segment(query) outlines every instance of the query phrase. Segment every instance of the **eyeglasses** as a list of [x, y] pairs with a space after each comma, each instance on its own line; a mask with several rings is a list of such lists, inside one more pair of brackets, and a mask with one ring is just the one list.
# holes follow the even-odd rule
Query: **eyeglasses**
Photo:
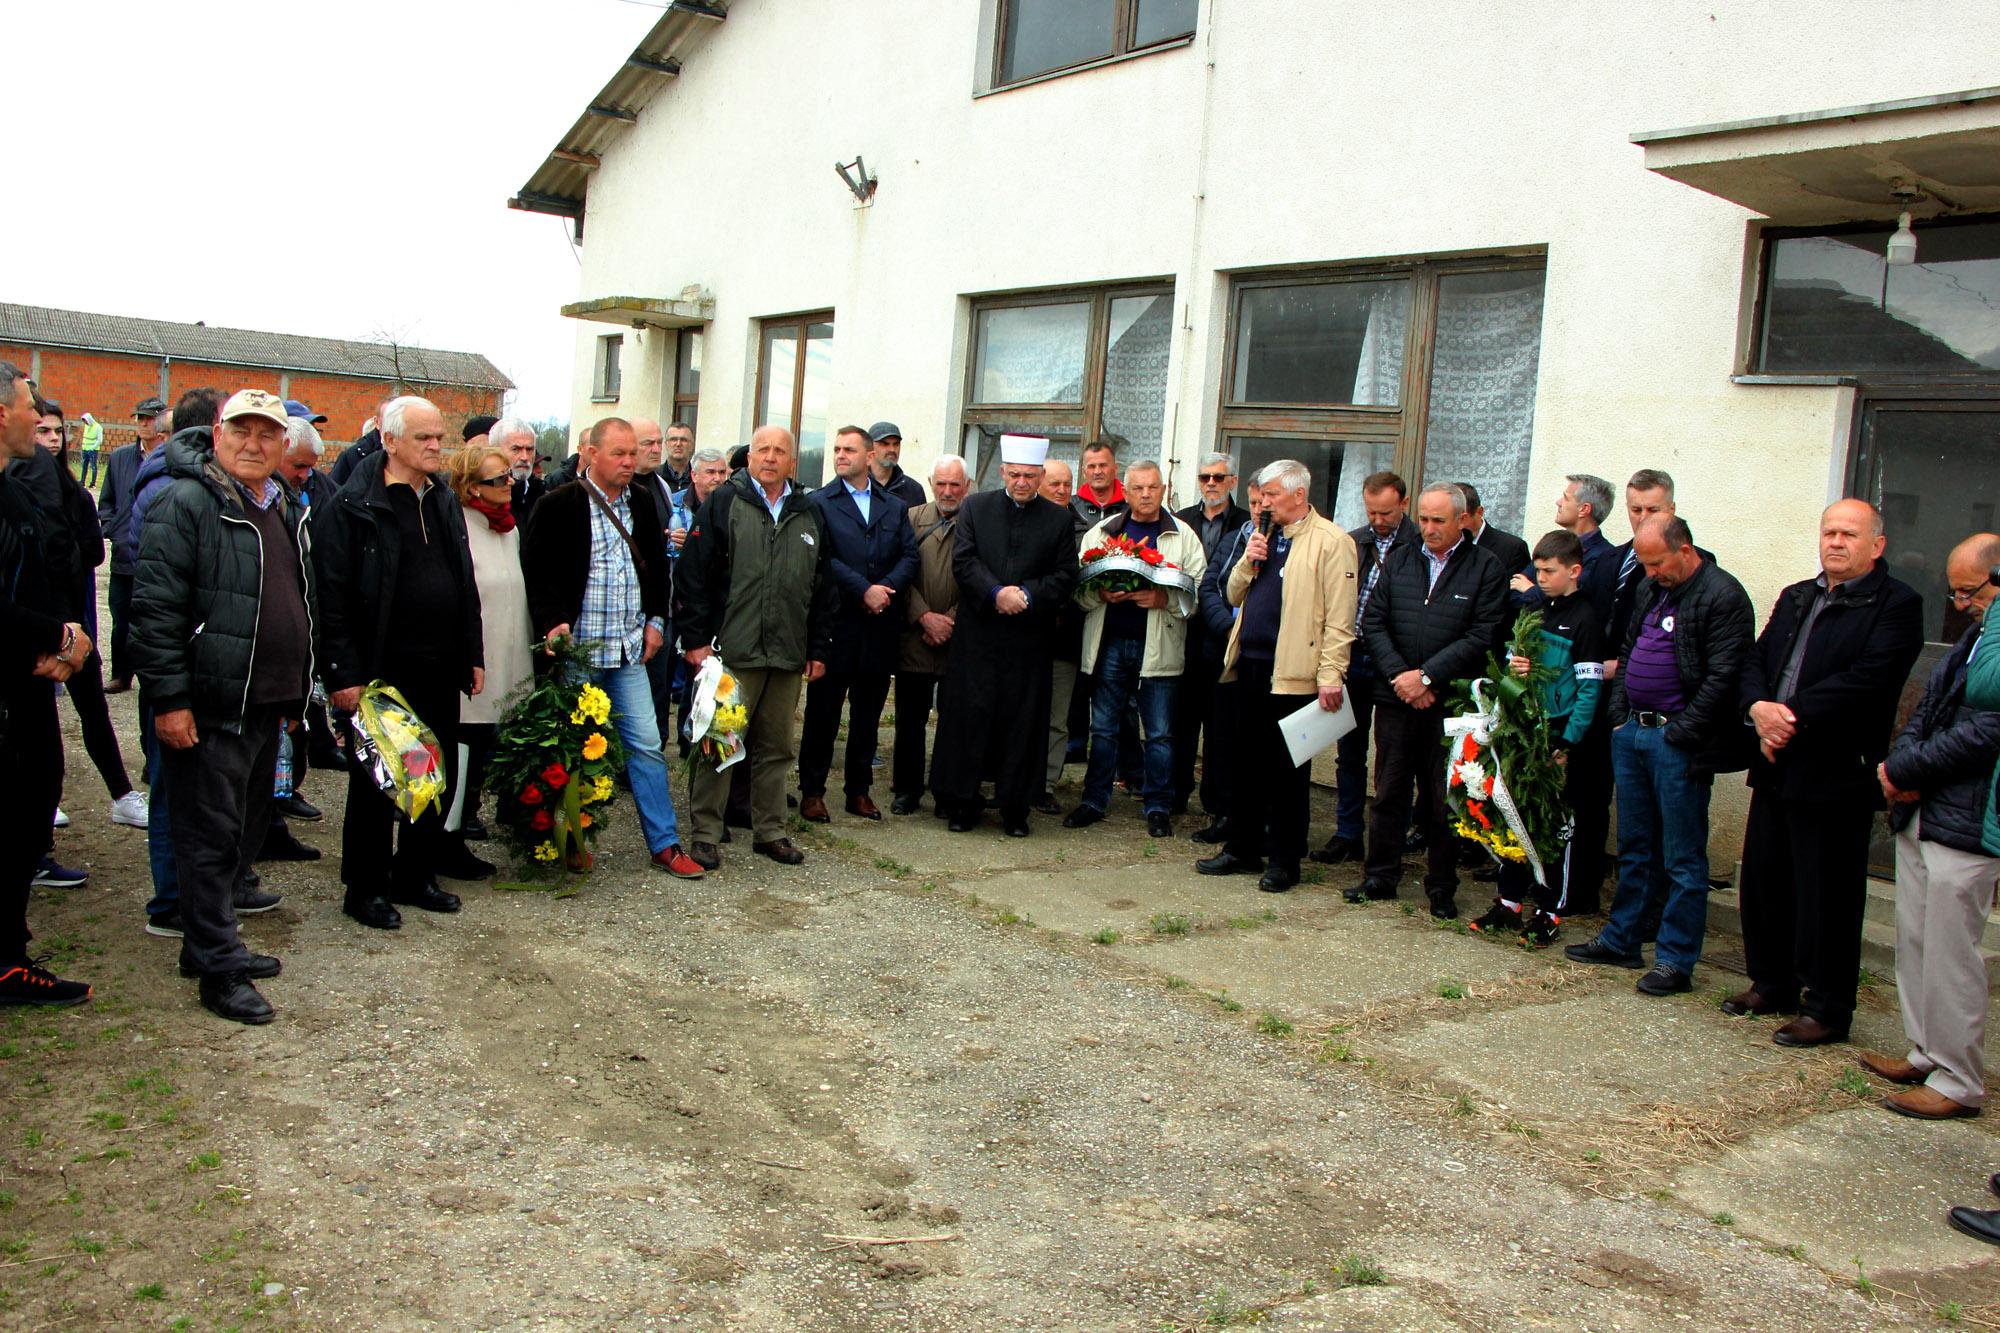
[[1198, 481], [1203, 484], [1219, 484], [1227, 482], [1229, 474], [1213, 474], [1203, 473], [1198, 475]]
[[1953, 605], [1962, 607], [1970, 604], [1975, 601], [1988, 584], [1981, 583], [1969, 589], [1955, 588], [1950, 588], [1950, 599]]
[[473, 486], [488, 487], [506, 484], [511, 488], [512, 480], [511, 473], [504, 473], [497, 476], [474, 479]]

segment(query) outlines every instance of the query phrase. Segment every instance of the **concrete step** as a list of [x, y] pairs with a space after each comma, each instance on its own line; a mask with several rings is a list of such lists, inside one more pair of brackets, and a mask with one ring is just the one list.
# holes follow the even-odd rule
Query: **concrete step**
[[[1871, 879], [1862, 940], [1862, 966], [1889, 982], [1895, 975], [1894, 883]], [[1713, 891], [1709, 896], [1708, 929], [1711, 936], [1727, 937], [1726, 951], [1740, 950], [1741, 912], [1738, 892], [1734, 888]], [[2000, 915], [1989, 917], [1983, 934], [1981, 953], [1985, 963], [1990, 990], [2000, 990]]]

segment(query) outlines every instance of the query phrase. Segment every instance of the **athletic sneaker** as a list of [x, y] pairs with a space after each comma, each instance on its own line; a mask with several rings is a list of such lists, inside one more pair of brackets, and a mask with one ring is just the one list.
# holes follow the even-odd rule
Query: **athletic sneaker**
[[144, 792], [134, 789], [113, 802], [111, 819], [116, 824], [142, 829], [147, 828], [149, 823], [149, 796]]
[[42, 965], [47, 958], [30, 959], [23, 957], [11, 965], [0, 969], [0, 1005], [37, 1005], [64, 1006], [78, 1004], [90, 998], [92, 988], [86, 983], [58, 979]]
[[1560, 938], [1561, 918], [1537, 908], [1523, 919], [1519, 938], [1524, 946], [1535, 949], [1546, 948]]
[[1497, 898], [1490, 909], [1483, 915], [1468, 924], [1469, 928], [1475, 931], [1498, 934], [1519, 932], [1524, 924], [1520, 910], [1509, 906]]
[[64, 867], [55, 862], [52, 856], [45, 854], [40, 859], [36, 873], [31, 882], [34, 886], [60, 888], [71, 888], [83, 885], [88, 877], [88, 872]]
[[52, 827], [60, 829], [68, 827], [71, 822], [70, 816], [59, 806], [55, 810]]
[[145, 930], [149, 935], [167, 938], [184, 938], [184, 930], [179, 911], [175, 908], [156, 914], [149, 914]]

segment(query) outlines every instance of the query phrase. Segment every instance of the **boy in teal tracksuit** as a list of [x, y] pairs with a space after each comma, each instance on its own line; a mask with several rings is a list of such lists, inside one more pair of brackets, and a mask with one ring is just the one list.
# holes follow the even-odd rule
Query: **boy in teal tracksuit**
[[[1581, 741], [1598, 713], [1604, 691], [1604, 631], [1589, 599], [1578, 591], [1583, 562], [1581, 542], [1572, 532], [1556, 530], [1543, 537], [1532, 551], [1538, 586], [1548, 599], [1540, 632], [1539, 664], [1556, 672], [1540, 689], [1551, 745], [1559, 764], [1565, 763], [1568, 749]], [[1484, 932], [1517, 931], [1523, 943], [1541, 949], [1558, 938], [1561, 916], [1567, 906], [1567, 840], [1559, 847], [1537, 847], [1546, 884], [1537, 884], [1527, 863], [1502, 860], [1499, 870], [1499, 894], [1491, 910], [1471, 925]], [[1525, 677], [1532, 667], [1527, 658], [1515, 656], [1508, 663], [1515, 675]]]

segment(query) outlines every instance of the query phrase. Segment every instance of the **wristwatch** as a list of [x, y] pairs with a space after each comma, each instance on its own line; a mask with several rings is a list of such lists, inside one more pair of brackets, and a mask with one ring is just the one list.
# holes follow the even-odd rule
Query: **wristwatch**
[[1428, 688], [1432, 687], [1433, 683], [1432, 678], [1425, 672], [1419, 670], [1420, 681], [1424, 687]]

